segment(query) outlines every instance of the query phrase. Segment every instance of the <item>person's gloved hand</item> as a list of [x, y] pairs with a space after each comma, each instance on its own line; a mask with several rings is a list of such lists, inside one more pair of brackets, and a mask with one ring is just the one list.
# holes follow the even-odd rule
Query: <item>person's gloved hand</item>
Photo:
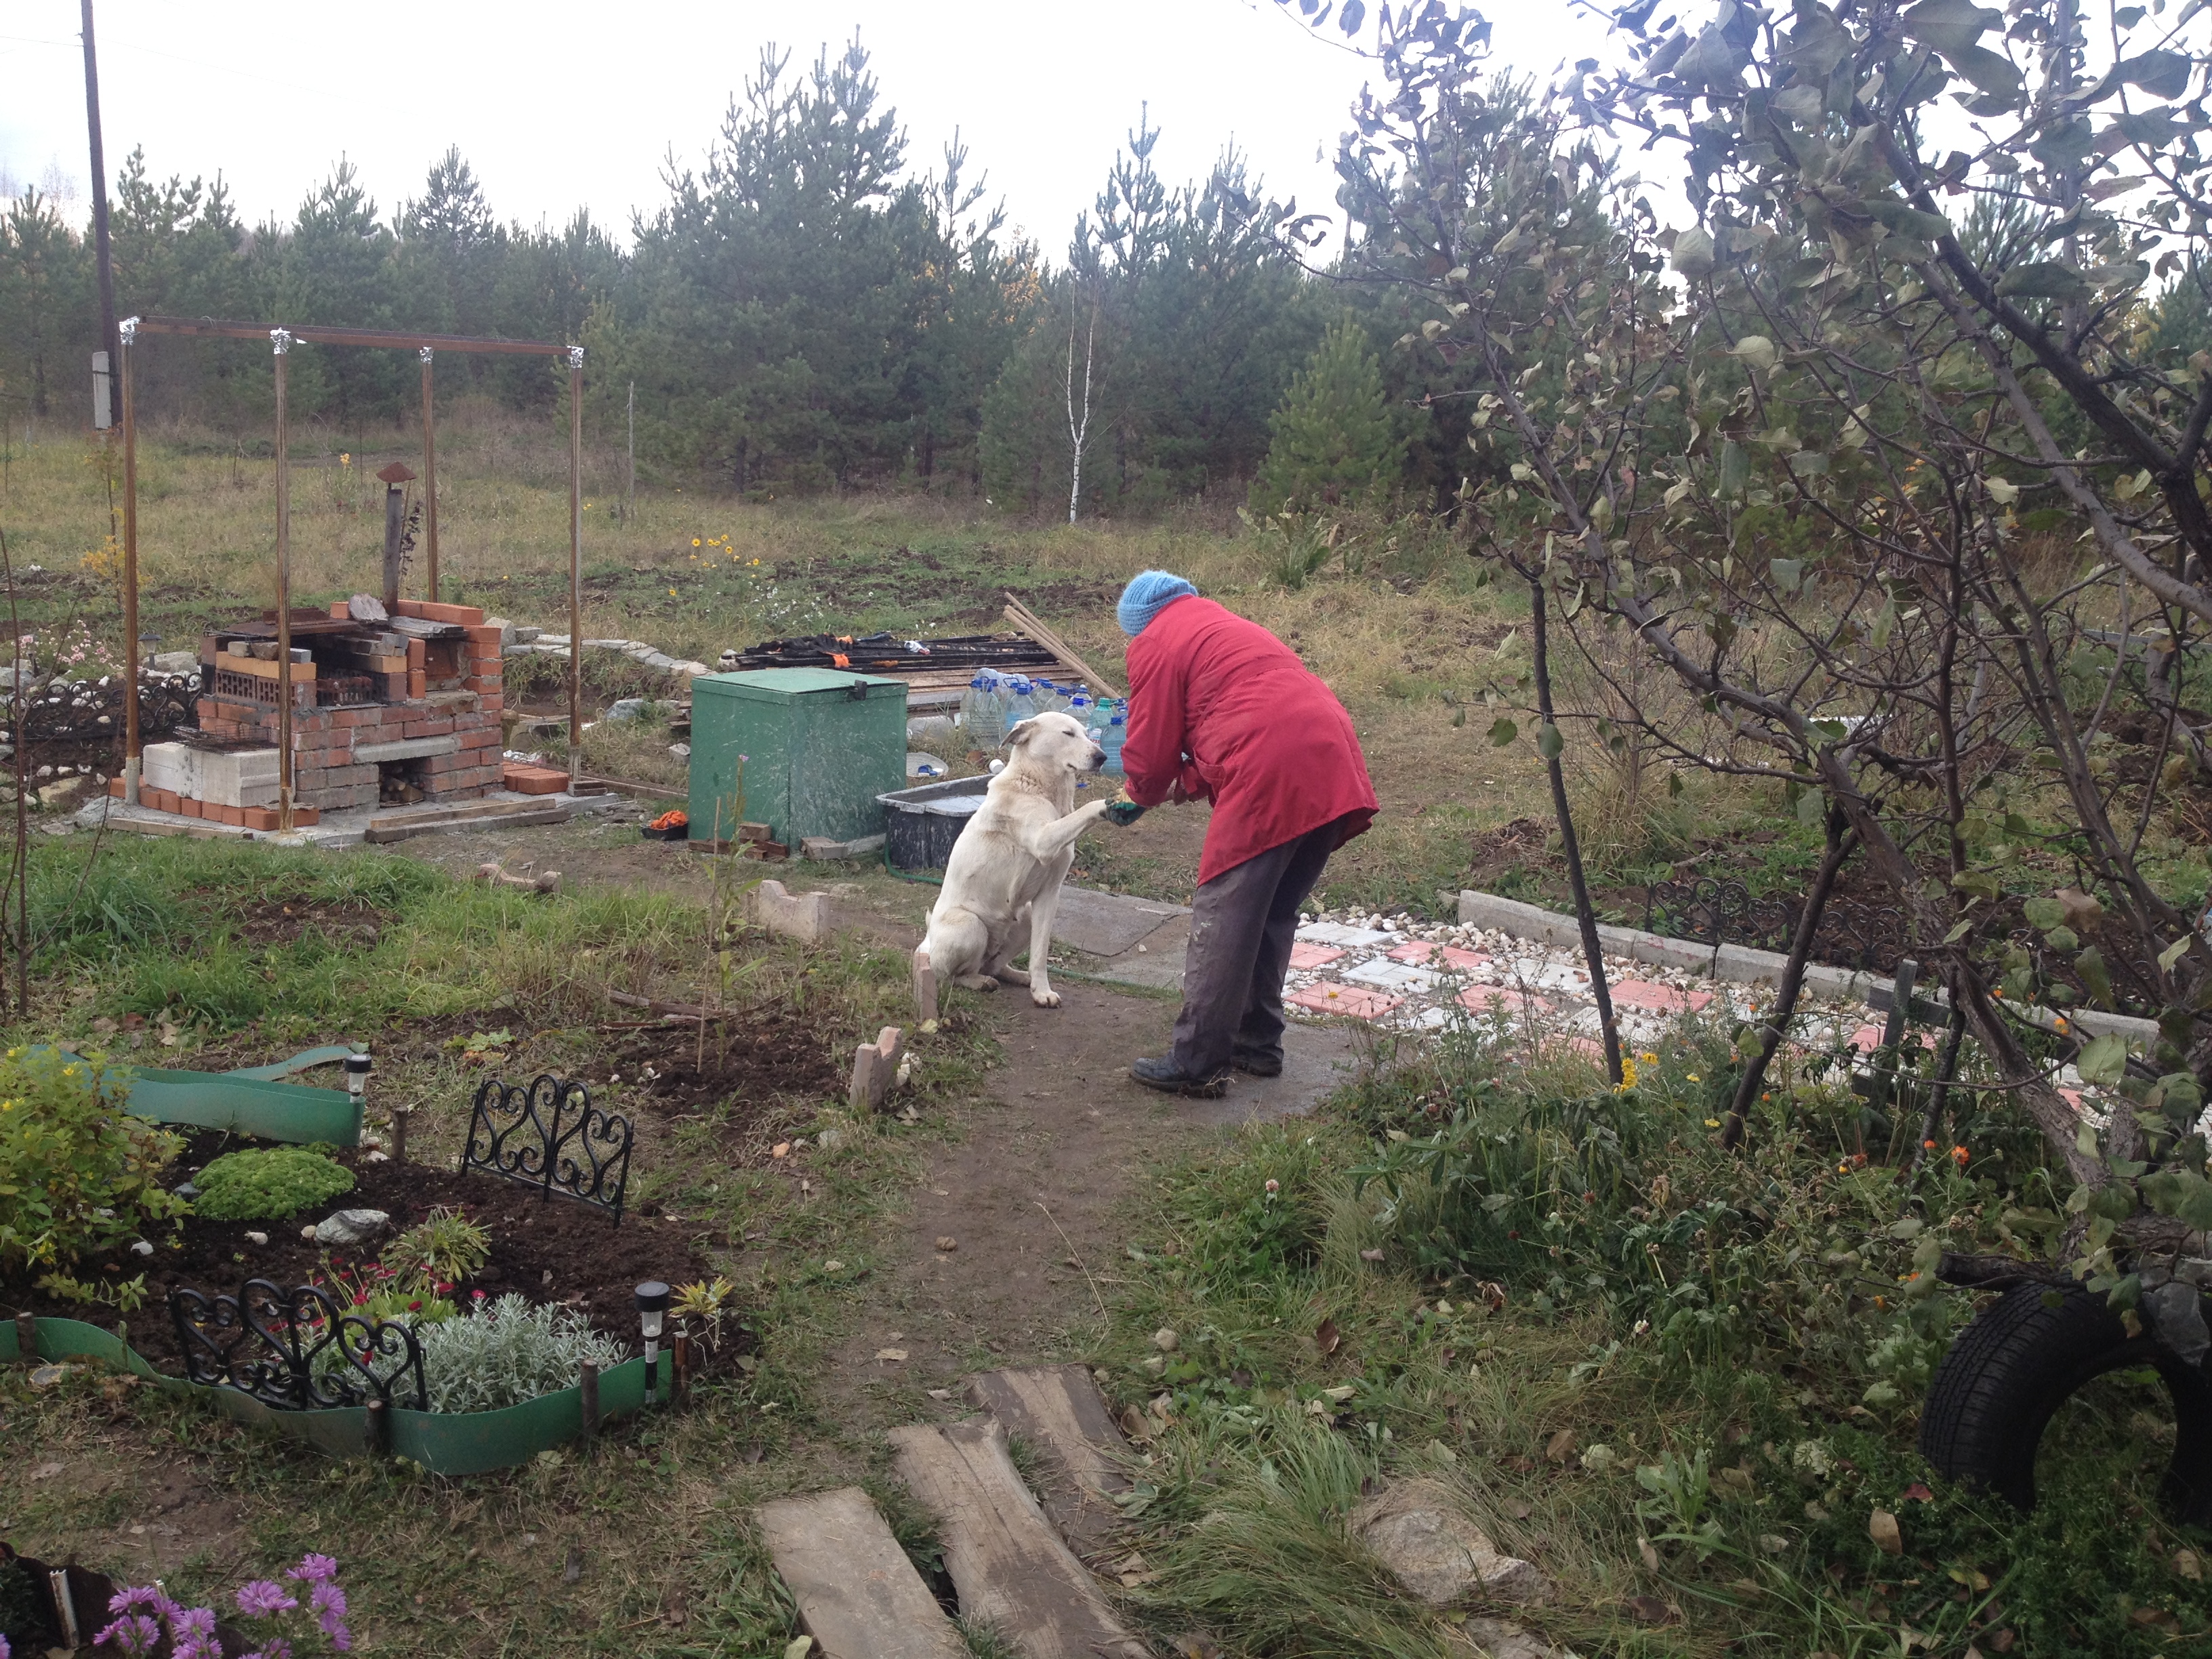
[[1119, 827], [1127, 827], [1134, 823], [1145, 812], [1146, 809], [1135, 802], [1125, 799], [1109, 804], [1104, 816]]

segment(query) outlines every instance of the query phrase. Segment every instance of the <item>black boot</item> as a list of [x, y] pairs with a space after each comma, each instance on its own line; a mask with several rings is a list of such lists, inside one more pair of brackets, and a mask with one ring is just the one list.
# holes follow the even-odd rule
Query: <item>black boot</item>
[[1264, 1051], [1238, 1048], [1232, 1052], [1231, 1063], [1233, 1069], [1257, 1078], [1270, 1079], [1280, 1076], [1285, 1066], [1281, 1050]]
[[1208, 1078], [1190, 1077], [1178, 1070], [1171, 1057], [1152, 1058], [1136, 1059], [1129, 1068], [1130, 1078], [1144, 1085], [1164, 1092], [1190, 1097], [1210, 1098], [1222, 1097], [1226, 1091], [1225, 1074], [1218, 1073]]

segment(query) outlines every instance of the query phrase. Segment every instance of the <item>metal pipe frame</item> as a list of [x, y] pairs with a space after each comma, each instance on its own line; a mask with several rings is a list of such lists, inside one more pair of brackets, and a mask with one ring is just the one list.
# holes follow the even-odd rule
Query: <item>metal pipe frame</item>
[[[125, 484], [124, 545], [124, 586], [125, 642], [124, 801], [135, 805], [138, 802], [142, 763], [139, 700], [137, 694], [139, 668], [138, 644], [137, 509], [132, 348], [137, 324], [135, 319], [118, 325]], [[21, 732], [15, 734], [19, 744], [26, 740]]]
[[131, 345], [137, 332], [270, 341], [274, 358], [276, 486], [276, 621], [278, 654], [279, 832], [294, 829], [293, 681], [290, 674], [288, 352], [294, 343], [415, 349], [422, 363], [425, 500], [430, 600], [440, 603], [431, 365], [436, 350], [563, 357], [568, 362], [570, 414], [570, 705], [569, 763], [572, 781], [581, 771], [581, 347], [533, 341], [316, 326], [291, 327], [219, 319], [143, 315], [121, 323], [120, 363], [125, 458], [125, 622], [126, 658], [124, 799], [137, 803], [142, 763], [138, 697], [137, 500]]

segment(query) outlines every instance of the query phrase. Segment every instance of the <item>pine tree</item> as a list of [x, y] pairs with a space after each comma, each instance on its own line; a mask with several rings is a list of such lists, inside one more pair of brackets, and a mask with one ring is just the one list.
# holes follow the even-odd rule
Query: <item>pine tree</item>
[[1403, 463], [1405, 443], [1394, 427], [1384, 390], [1380, 364], [1358, 324], [1347, 319], [1331, 327], [1305, 368], [1298, 373], [1272, 419], [1273, 441], [1252, 491], [1252, 506], [1258, 511], [1307, 510], [1352, 499], [1394, 481]]

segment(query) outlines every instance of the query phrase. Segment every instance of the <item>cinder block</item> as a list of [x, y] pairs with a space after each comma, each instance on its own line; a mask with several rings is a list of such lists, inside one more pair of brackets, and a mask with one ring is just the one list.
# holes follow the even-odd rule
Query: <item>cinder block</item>
[[827, 938], [830, 930], [828, 894], [818, 892], [792, 895], [779, 880], [763, 879], [745, 895], [746, 921], [771, 933], [812, 944]]

